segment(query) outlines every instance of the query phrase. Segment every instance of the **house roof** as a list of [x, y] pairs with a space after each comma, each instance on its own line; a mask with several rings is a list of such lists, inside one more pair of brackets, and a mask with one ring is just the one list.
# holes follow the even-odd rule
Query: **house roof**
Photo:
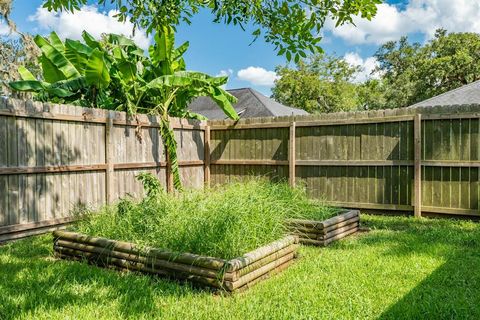
[[415, 104], [409, 107], [423, 107], [438, 106], [455, 105], [459, 105], [480, 104], [480, 80], [468, 84], [455, 89], [425, 100]]
[[[278, 116], [301, 115], [306, 115], [309, 113], [304, 110], [285, 106], [265, 96], [253, 89], [249, 88], [242, 88], [238, 89], [226, 90], [238, 99], [237, 103], [234, 106], [234, 108], [241, 118]], [[202, 115], [210, 119], [223, 119], [227, 118], [223, 111], [221, 110], [213, 100], [208, 97], [198, 97], [189, 104], [189, 110]]]

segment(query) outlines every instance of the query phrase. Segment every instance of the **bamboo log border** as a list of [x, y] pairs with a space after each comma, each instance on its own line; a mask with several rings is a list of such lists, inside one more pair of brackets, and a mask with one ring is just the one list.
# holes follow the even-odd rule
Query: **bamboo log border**
[[333, 242], [341, 239], [358, 231], [360, 220], [360, 214], [359, 210], [350, 210], [329, 219], [323, 221], [296, 219], [291, 219], [287, 220], [287, 227], [291, 234], [298, 236], [300, 243], [309, 245], [326, 246]]
[[190, 281], [196, 284], [230, 292], [242, 291], [273, 274], [281, 271], [290, 265], [296, 257], [299, 244], [299, 237], [291, 235], [250, 252], [240, 257], [228, 260], [187, 253], [179, 253], [151, 247], [143, 247], [136, 244], [96, 237], [65, 231], [53, 231], [55, 256], [62, 259], [85, 261], [95, 265], [158, 275], [173, 279]]

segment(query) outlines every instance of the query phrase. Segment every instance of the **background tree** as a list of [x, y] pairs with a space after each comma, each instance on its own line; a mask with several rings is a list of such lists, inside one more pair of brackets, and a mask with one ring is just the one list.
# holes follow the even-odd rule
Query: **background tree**
[[480, 35], [476, 33], [453, 33], [447, 34], [446, 30], [441, 29], [436, 32], [435, 37], [423, 46], [417, 43], [410, 44], [407, 37], [403, 37], [397, 42], [388, 42], [380, 47], [375, 56], [380, 64], [375, 72], [381, 77], [382, 83], [381, 90], [384, 95], [385, 104], [380, 107], [389, 108], [405, 107], [451, 90], [480, 79]]
[[358, 85], [353, 83], [356, 73], [360, 71], [360, 67], [352, 66], [344, 60], [335, 56], [322, 53], [318, 53], [306, 59], [302, 59], [297, 63], [295, 69], [288, 66], [281, 66], [276, 69], [279, 78], [272, 89], [272, 97], [282, 103], [294, 107], [303, 109], [311, 113], [322, 112], [350, 111], [357, 108], [360, 104], [359, 96], [357, 90]]
[[421, 101], [446, 92], [480, 79], [480, 33], [449, 33], [439, 28], [433, 38], [424, 44], [411, 43], [407, 37], [403, 37], [398, 41], [391, 41], [381, 45], [375, 54], [378, 65], [369, 78], [361, 84], [353, 81], [359, 68], [350, 66], [341, 58], [320, 54], [314, 55], [307, 59], [303, 59], [293, 68], [287, 66], [277, 67], [277, 72], [280, 77], [272, 90], [274, 98], [280, 102], [311, 112], [329, 112], [355, 110], [381, 109], [407, 107]]
[[387, 102], [385, 96], [385, 91], [383, 82], [379, 79], [369, 78], [365, 82], [358, 84], [356, 88], [359, 101], [357, 110], [365, 110], [384, 109]]
[[39, 53], [38, 49], [34, 47], [25, 46], [24, 42], [22, 38], [13, 39], [1, 38], [0, 36], [0, 95], [14, 95], [17, 97], [27, 97], [32, 96], [27, 94], [15, 94], [8, 85], [9, 82], [19, 80], [21, 79], [20, 75], [17, 70], [21, 66], [28, 67], [37, 78], [41, 72], [37, 62], [37, 57]]
[[[188, 23], [191, 17], [201, 9], [211, 10], [215, 22], [238, 25], [243, 29], [248, 25], [255, 26], [252, 35], [255, 39], [262, 35], [266, 41], [273, 44], [280, 55], [284, 54], [288, 60], [293, 58], [297, 61], [302, 57], [306, 56], [305, 51], [316, 52], [319, 48], [319, 43], [321, 39], [320, 31], [328, 17], [334, 20], [337, 26], [346, 23], [352, 23], [353, 16], [357, 15], [370, 20], [376, 13], [376, 5], [380, 4], [382, 0], [238, 0], [97, 0], [98, 5], [104, 5], [108, 3], [115, 6], [119, 12], [117, 16], [120, 21], [130, 20], [137, 27], [145, 29], [148, 34], [163, 26], [174, 26], [182, 21]], [[46, 0], [43, 6], [50, 10], [65, 10], [73, 12], [90, 2], [87, 0]]]

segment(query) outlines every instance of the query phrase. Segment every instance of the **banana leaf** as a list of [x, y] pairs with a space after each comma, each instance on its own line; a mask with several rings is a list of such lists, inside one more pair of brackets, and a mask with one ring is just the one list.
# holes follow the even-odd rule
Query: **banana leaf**
[[88, 89], [89, 86], [84, 75], [81, 77], [75, 78], [73, 79], [60, 81], [50, 85], [47, 88], [47, 90], [60, 89], [75, 93], [82, 90]]
[[45, 90], [45, 86], [39, 81], [35, 80], [23, 80], [19, 81], [15, 81], [9, 82], [9, 86], [13, 89], [19, 91], [42, 92], [41, 91]]
[[41, 36], [37, 35], [34, 39], [35, 43], [38, 45], [42, 52], [44, 57], [52, 63], [52, 65], [56, 67], [63, 75], [65, 79], [69, 79], [74, 78], [80, 76], [80, 73], [76, 69], [74, 65], [59, 51], [52, 46], [48, 41]]
[[76, 94], [77, 93], [66, 90], [62, 88], [47, 88], [45, 91], [51, 95], [55, 97], [65, 98], [70, 97]]
[[33, 81], [37, 80], [30, 71], [23, 66], [19, 66], [18, 71], [22, 80], [29, 80]]
[[121, 74], [123, 80], [127, 82], [133, 81], [138, 78], [137, 77], [137, 71], [136, 64], [134, 64], [126, 60], [121, 62], [117, 65], [117, 67]]
[[98, 49], [103, 51], [103, 49], [100, 43], [92, 36], [87, 32], [85, 31], [82, 32], [82, 37], [84, 40], [87, 46], [88, 46], [93, 49]]
[[189, 46], [189, 42], [187, 41], [173, 51], [173, 60], [176, 60], [182, 57], [184, 53], [188, 50]]
[[39, 59], [40, 62], [42, 67], [42, 74], [45, 81], [49, 83], [53, 83], [59, 81], [65, 80], [66, 79], [62, 72], [48, 59], [46, 58], [44, 54], [42, 54]]
[[81, 74], [85, 74], [85, 67], [87, 63], [88, 59], [91, 54], [93, 50], [89, 47], [85, 45], [78, 41], [67, 39], [65, 42], [65, 54], [66, 58], [70, 60], [75, 67]]
[[85, 76], [87, 84], [93, 85], [99, 89], [104, 88], [108, 86], [110, 82], [110, 78], [109, 71], [105, 63], [104, 58], [104, 54], [99, 49], [94, 49], [87, 62], [85, 72]]
[[57, 34], [53, 31], [52, 31], [49, 38], [51, 45], [56, 49], [61, 52], [63, 52], [65, 51], [65, 47], [63, 43]]
[[208, 91], [208, 96], [210, 96], [224, 112], [227, 116], [234, 120], [238, 120], [239, 118], [238, 114], [236, 112], [233, 107], [231, 102], [231, 98], [229, 96], [230, 94], [224, 90], [218, 87], [209, 86]]

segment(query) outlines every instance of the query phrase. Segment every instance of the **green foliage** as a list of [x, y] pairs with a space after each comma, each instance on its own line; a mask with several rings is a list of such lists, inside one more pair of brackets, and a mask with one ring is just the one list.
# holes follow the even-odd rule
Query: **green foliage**
[[148, 198], [152, 198], [158, 196], [159, 196], [162, 191], [161, 183], [160, 182], [153, 174], [146, 172], [142, 172], [136, 176], [137, 180], [139, 180], [142, 184], [145, 192]]
[[384, 109], [387, 102], [384, 92], [385, 88], [384, 82], [380, 79], [374, 79], [370, 78], [363, 83], [358, 84], [356, 89], [358, 94], [359, 104], [358, 109], [365, 110]]
[[[249, 0], [107, 0], [96, 0], [99, 5], [111, 4], [120, 12], [115, 16], [121, 21], [131, 20], [137, 28], [144, 28], [148, 35], [160, 27], [177, 25], [181, 22], [190, 23], [190, 18], [202, 9], [210, 10], [214, 17], [214, 22], [237, 25], [243, 29], [250, 25], [255, 29], [252, 33], [254, 40], [263, 34], [265, 40], [274, 45], [279, 55], [285, 55], [288, 60], [294, 59], [297, 63], [301, 57], [305, 57], [308, 50], [313, 53], [320, 50], [319, 42], [321, 41], [320, 31], [328, 17], [334, 20], [337, 26], [347, 23], [353, 23], [353, 16], [358, 16], [370, 20], [376, 13], [376, 7], [382, 0], [284, 0], [280, 1], [276, 0], [253, 1]], [[46, 0], [43, 6], [51, 10], [64, 10], [73, 12], [79, 10], [81, 6], [88, 4], [88, 0]]]
[[98, 41], [85, 31], [82, 36], [85, 43], [68, 39], [63, 43], [53, 31], [48, 38], [36, 36], [35, 41], [42, 53], [39, 59], [42, 69], [44, 80], [37, 80], [24, 67], [19, 70], [22, 80], [10, 82], [10, 87], [17, 91], [35, 92], [37, 100], [61, 103], [70, 103], [84, 106], [125, 111], [131, 115], [138, 113], [146, 113], [160, 116], [161, 134], [165, 143], [174, 178], [174, 186], [181, 190], [181, 185], [176, 152], [177, 148], [173, 131], [170, 127], [169, 117], [206, 119], [199, 115], [189, 112], [187, 108], [189, 102], [197, 96], [210, 96], [229, 118], [239, 119], [231, 103], [236, 103], [236, 98], [220, 87], [227, 82], [228, 77], [212, 77], [201, 72], [186, 71], [183, 55], [188, 48], [188, 41], [175, 49], [174, 28], [164, 27], [154, 36], [155, 42], [149, 49], [149, 57], [131, 40], [120, 35], [107, 34], [102, 41]]
[[387, 42], [378, 49], [375, 55], [379, 65], [374, 71], [374, 76], [361, 83], [354, 83], [353, 78], [358, 69], [350, 66], [341, 58], [319, 54], [300, 60], [296, 68], [278, 67], [277, 72], [280, 77], [272, 90], [274, 98], [280, 102], [311, 112], [327, 112], [348, 111], [360, 109], [382, 109], [406, 107], [480, 79], [480, 35], [475, 33], [448, 33], [444, 30], [437, 30], [435, 37], [423, 45], [416, 43], [410, 43], [407, 37], [403, 37], [398, 41]]
[[[38, 49], [29, 45], [30, 36], [24, 34], [24, 37], [16, 39], [5, 39], [0, 36], [0, 95], [11, 95], [22, 98], [29, 97], [29, 94], [20, 93], [20, 94], [13, 92], [8, 84], [9, 82], [19, 80], [24, 77], [29, 77], [29, 80], [36, 80], [36, 78], [41, 72], [37, 62]], [[31, 72], [26, 69], [27, 67]]]
[[277, 73], [280, 78], [275, 82], [275, 86], [272, 89], [272, 96], [278, 101], [290, 106], [303, 109], [311, 113], [321, 112], [322, 113], [344, 111], [350, 111], [356, 109], [360, 103], [356, 84], [352, 83], [355, 74], [359, 71], [359, 67], [353, 67], [344, 60], [340, 58], [323, 54], [317, 54], [306, 59], [302, 59], [297, 63], [296, 68], [284, 67], [277, 67]]
[[[174, 195], [161, 192], [151, 175], [142, 175], [142, 181], [150, 196], [139, 202], [124, 200], [121, 206], [106, 208], [98, 214], [90, 214], [73, 228], [78, 232], [183, 252], [188, 252], [225, 258], [234, 258], [282, 237], [285, 235], [284, 220], [288, 217], [315, 217], [322, 220], [335, 214], [336, 210], [308, 200], [303, 190], [290, 188], [287, 184], [274, 184], [260, 180], [253, 180], [246, 183], [236, 183], [207, 190], [187, 191]], [[154, 198], [153, 192], [158, 193]]]
[[189, 284], [132, 272], [122, 272], [73, 261], [61, 261], [53, 258], [52, 235], [46, 235], [27, 238], [0, 246], [0, 307], [3, 319], [145, 319], [206, 319], [428, 319], [480, 319], [480, 254], [480, 223], [450, 219], [416, 219], [404, 217], [362, 215], [362, 224], [370, 228], [370, 232], [348, 237], [325, 248], [301, 246], [299, 259], [283, 272], [250, 288], [245, 294], [233, 295], [213, 294], [207, 290], [198, 289]]
[[34, 40], [41, 52], [39, 59], [39, 63], [42, 71], [43, 80], [39, 80], [35, 77], [25, 68], [19, 68], [19, 72], [22, 80], [8, 83], [12, 89], [18, 91], [24, 91], [36, 93], [35, 98], [41, 101], [47, 101], [59, 103], [72, 103], [87, 106], [97, 106], [99, 102], [98, 93], [108, 85], [110, 81], [108, 70], [107, 62], [103, 52], [88, 49], [78, 41], [68, 40], [65, 45], [61, 41], [56, 33], [52, 32], [48, 38], [37, 35]]
[[380, 107], [389, 108], [405, 107], [451, 90], [480, 79], [480, 35], [475, 33], [448, 33], [444, 30], [437, 30], [435, 37], [424, 45], [416, 43], [410, 44], [406, 36], [397, 42], [388, 42], [382, 46], [375, 55], [380, 64], [377, 72], [382, 78], [382, 86], [379, 91], [384, 95], [384, 104]]
[[85, 79], [87, 84], [96, 88], [101, 89], [108, 87], [110, 79], [109, 71], [105, 63], [104, 56], [102, 52], [98, 49], [94, 49], [91, 53], [88, 59], [85, 64]]

